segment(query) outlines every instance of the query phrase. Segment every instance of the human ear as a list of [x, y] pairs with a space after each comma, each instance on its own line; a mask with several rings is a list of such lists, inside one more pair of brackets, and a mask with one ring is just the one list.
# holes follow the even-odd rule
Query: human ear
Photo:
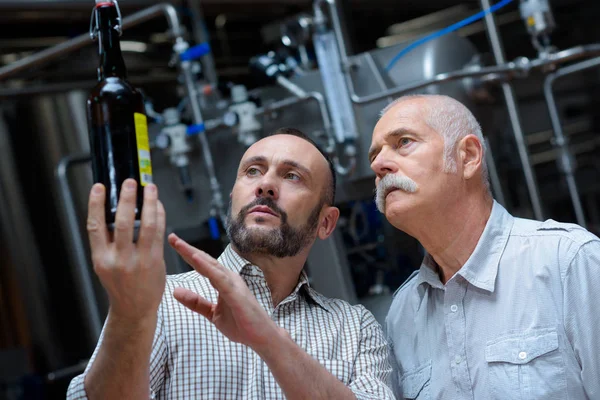
[[461, 162], [463, 178], [466, 180], [470, 179], [478, 173], [482, 168], [484, 153], [484, 149], [482, 144], [478, 137], [474, 135], [468, 135], [461, 139], [459, 146], [459, 162]]
[[339, 208], [331, 206], [326, 206], [322, 212], [321, 222], [319, 226], [317, 234], [319, 238], [324, 240], [329, 237], [335, 228], [340, 214]]

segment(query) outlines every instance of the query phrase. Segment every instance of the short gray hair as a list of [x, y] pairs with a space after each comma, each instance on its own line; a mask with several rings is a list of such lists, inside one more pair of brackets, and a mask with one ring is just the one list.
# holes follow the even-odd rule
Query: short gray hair
[[482, 168], [482, 178], [488, 192], [490, 192], [489, 175], [486, 161], [487, 145], [482, 133], [481, 127], [476, 118], [466, 106], [452, 97], [444, 95], [420, 94], [411, 94], [397, 98], [380, 111], [379, 118], [396, 105], [402, 102], [414, 99], [422, 99], [426, 100], [425, 111], [424, 109], [425, 122], [444, 139], [444, 170], [447, 172], [456, 172], [457, 167], [455, 158], [458, 141], [466, 136], [471, 134], [476, 136], [479, 140], [482, 146], [483, 151]]

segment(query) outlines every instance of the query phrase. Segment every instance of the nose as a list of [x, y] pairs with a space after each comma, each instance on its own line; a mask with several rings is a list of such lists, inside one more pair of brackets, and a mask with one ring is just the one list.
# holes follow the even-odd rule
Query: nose
[[259, 181], [257, 186], [255, 192], [256, 197], [270, 197], [274, 200], [277, 200], [279, 195], [278, 190], [276, 183], [272, 177], [267, 174]]
[[388, 150], [386, 145], [380, 152], [376, 157], [371, 164], [371, 168], [375, 173], [377, 179], [381, 179], [389, 173], [396, 173], [398, 170], [398, 165], [393, 161], [393, 157], [391, 157]]

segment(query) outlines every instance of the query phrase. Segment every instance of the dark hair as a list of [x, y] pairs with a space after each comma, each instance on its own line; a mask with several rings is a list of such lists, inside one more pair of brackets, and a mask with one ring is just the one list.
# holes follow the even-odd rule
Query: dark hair
[[330, 184], [328, 189], [325, 194], [324, 199], [325, 203], [329, 205], [334, 205], [336, 192], [336, 176], [335, 169], [333, 163], [331, 159], [325, 151], [311, 138], [303, 132], [295, 128], [287, 127], [283, 127], [276, 130], [267, 136], [271, 136], [283, 134], [295, 136], [305, 140], [314, 146], [326, 160], [328, 164], [330, 172]]

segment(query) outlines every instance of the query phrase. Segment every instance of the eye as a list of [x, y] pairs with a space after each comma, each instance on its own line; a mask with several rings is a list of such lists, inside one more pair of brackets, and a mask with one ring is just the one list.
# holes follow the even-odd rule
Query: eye
[[246, 174], [249, 176], [256, 176], [260, 174], [260, 170], [259, 169], [254, 167], [251, 167], [246, 170]]
[[285, 179], [295, 180], [299, 180], [300, 178], [300, 176], [294, 173], [290, 172], [289, 172], [285, 174]]
[[413, 141], [413, 140], [407, 137], [402, 137], [399, 141], [400, 148], [401, 147], [405, 147], [412, 143]]

